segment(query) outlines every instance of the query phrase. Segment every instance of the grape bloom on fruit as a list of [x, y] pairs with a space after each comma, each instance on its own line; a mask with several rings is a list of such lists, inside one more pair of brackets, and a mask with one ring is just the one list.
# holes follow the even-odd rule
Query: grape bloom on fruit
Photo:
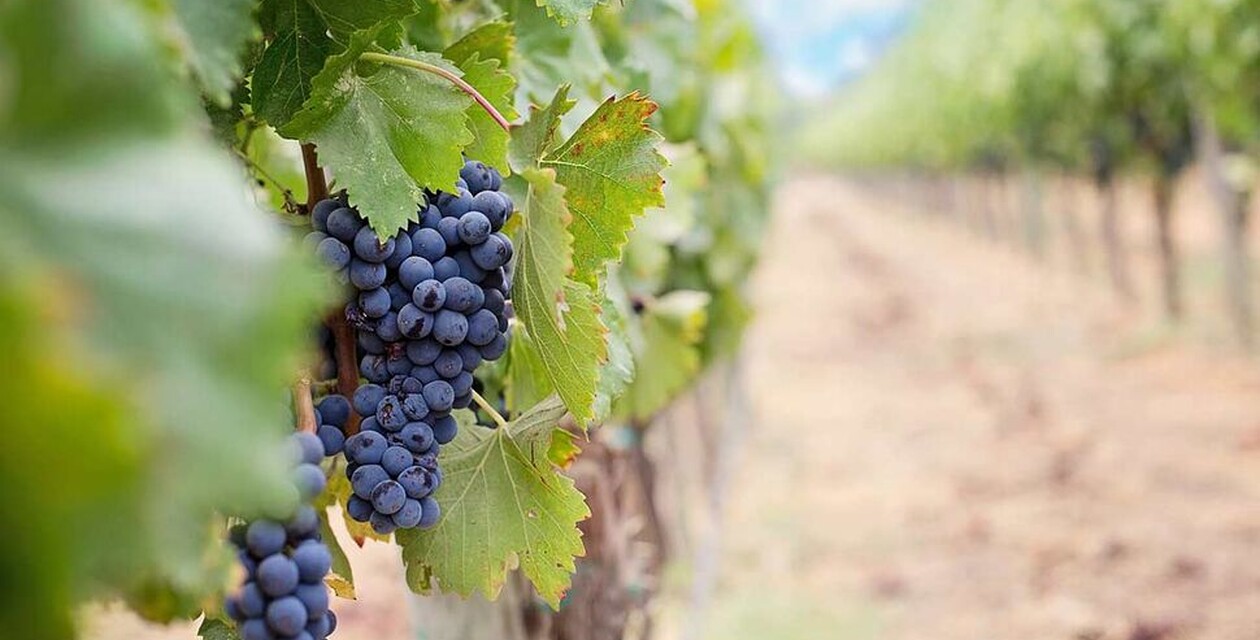
[[[401, 528], [430, 527], [440, 519], [440, 508], [434, 496], [443, 479], [437, 462], [441, 447], [455, 438], [458, 428], [450, 411], [471, 406], [475, 372], [481, 362], [497, 360], [506, 351], [509, 335], [512, 241], [501, 231], [515, 210], [512, 200], [500, 191], [503, 176], [481, 162], [467, 161], [453, 192], [433, 192], [418, 213], [418, 220], [383, 243], [358, 211], [339, 198], [320, 201], [313, 210], [310, 243], [322, 260], [353, 288], [344, 315], [357, 332], [359, 372], [365, 380], [351, 399], [325, 400], [319, 405], [329, 429], [320, 426], [319, 438], [330, 453], [344, 452], [352, 493], [346, 508], [350, 516], [384, 535]], [[351, 409], [363, 418], [361, 432], [347, 439], [342, 430]]]

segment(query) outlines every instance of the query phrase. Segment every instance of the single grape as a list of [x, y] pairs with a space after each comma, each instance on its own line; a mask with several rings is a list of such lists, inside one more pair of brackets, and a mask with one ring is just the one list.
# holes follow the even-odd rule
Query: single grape
[[460, 178], [467, 183], [469, 191], [475, 194], [491, 188], [492, 180], [489, 168], [483, 163], [479, 161], [467, 161], [460, 171]]
[[367, 522], [371, 514], [374, 510], [369, 500], [363, 498], [357, 495], [351, 495], [346, 504], [346, 511], [355, 521], [362, 522]]
[[419, 339], [428, 336], [432, 331], [435, 325], [435, 316], [422, 310], [413, 304], [408, 304], [399, 311], [396, 323], [400, 332], [408, 338]]
[[298, 509], [294, 516], [285, 525], [286, 532], [290, 540], [308, 537], [314, 534], [318, 531], [319, 525], [319, 516], [315, 509], [309, 505], [302, 505]]
[[[405, 259], [398, 270], [398, 276], [399, 282], [406, 291], [410, 291], [421, 282], [433, 278], [434, 272], [434, 266], [427, 258], [418, 255]], [[441, 258], [443, 254], [439, 254], [435, 260]], [[438, 241], [442, 240], [439, 235]]]
[[480, 309], [468, 317], [468, 326], [466, 338], [469, 343], [476, 346], [484, 346], [490, 344], [499, 334], [499, 324], [498, 317], [487, 309]]
[[465, 372], [473, 373], [479, 367], [483, 360], [482, 356], [478, 348], [468, 343], [464, 343], [456, 347], [463, 363], [463, 368]]
[[292, 559], [298, 569], [300, 582], [308, 584], [321, 584], [324, 577], [331, 568], [331, 556], [327, 547], [321, 543], [313, 540], [309, 540], [302, 544], [293, 552]]
[[491, 361], [496, 360], [503, 355], [507, 348], [507, 341], [503, 334], [499, 333], [490, 343], [480, 348], [483, 358]]
[[391, 310], [397, 311], [411, 301], [411, 292], [404, 287], [400, 282], [393, 282], [386, 287], [387, 292], [389, 293]]
[[[447, 248], [447, 244], [442, 233], [436, 228], [421, 227], [411, 235], [414, 255], [426, 260], [431, 263], [435, 262], [444, 256]], [[440, 218], [435, 223], [440, 225]]]
[[326, 486], [327, 479], [320, 467], [313, 464], [303, 463], [294, 470], [294, 483], [298, 487], [299, 493], [303, 500], [309, 501], [321, 494]]
[[294, 459], [297, 461], [312, 464], [317, 464], [322, 461], [325, 452], [323, 447], [317, 436], [311, 433], [301, 432], [295, 432], [289, 436], [289, 443], [294, 452]]
[[322, 581], [324, 575], [329, 569], [324, 569], [315, 581], [298, 586], [294, 595], [301, 601], [307, 614], [307, 620], [303, 621], [304, 625], [311, 621], [325, 618], [325, 614], [329, 609], [329, 597], [327, 588]]
[[433, 476], [420, 466], [412, 466], [402, 471], [398, 477], [398, 481], [410, 499], [419, 499], [429, 495], [436, 489], [432, 483]]
[[351, 283], [360, 290], [372, 289], [383, 285], [386, 279], [388, 270], [384, 264], [367, 262], [355, 257], [350, 263], [349, 275]]
[[298, 568], [292, 560], [281, 553], [276, 553], [264, 559], [259, 563], [256, 575], [258, 585], [265, 595], [273, 597], [279, 597], [292, 592], [299, 582]]
[[355, 392], [353, 398], [353, 407], [356, 413], [363, 417], [375, 415], [376, 410], [385, 396], [385, 391], [381, 386], [374, 384], [366, 384], [358, 388]]
[[386, 515], [392, 515], [401, 509], [407, 497], [404, 490], [395, 480], [387, 480], [374, 487], [371, 496], [371, 500], [377, 512]]
[[464, 214], [459, 220], [458, 234], [462, 242], [468, 245], [477, 245], [486, 241], [490, 236], [492, 230], [490, 221], [485, 214], [474, 210]]
[[447, 346], [454, 346], [464, 341], [468, 330], [467, 318], [461, 313], [444, 308], [435, 315], [432, 331], [433, 337], [440, 343]]
[[308, 617], [306, 609], [298, 598], [291, 596], [285, 596], [274, 601], [267, 607], [266, 618], [267, 624], [272, 631], [282, 636], [292, 637], [304, 630]]
[[350, 402], [343, 396], [338, 394], [331, 394], [326, 396], [318, 403], [317, 408], [323, 418], [321, 423], [337, 426], [344, 426], [348, 420], [351, 408]]
[[242, 640], [276, 640], [276, 637], [268, 627], [266, 622], [262, 617], [245, 621], [240, 627]]
[[360, 372], [363, 377], [374, 383], [382, 383], [388, 381], [389, 375], [387, 368], [387, 358], [383, 355], [367, 355], [360, 361]]
[[262, 558], [271, 556], [281, 551], [285, 544], [288, 535], [283, 526], [279, 523], [267, 520], [257, 520], [249, 525], [246, 534], [246, 547], [255, 558]]
[[441, 377], [436, 371], [435, 367], [431, 365], [426, 366], [417, 366], [412, 369], [411, 376], [424, 384], [440, 379]]
[[376, 414], [377, 420], [386, 431], [395, 432], [401, 429], [408, 422], [407, 417], [402, 407], [402, 401], [398, 396], [392, 395], [387, 395], [378, 406]]
[[438, 444], [443, 445], [447, 444], [455, 438], [458, 428], [458, 424], [453, 416], [448, 415], [434, 421], [433, 428], [433, 432], [435, 440]]
[[393, 446], [386, 451], [382, 458], [382, 466], [391, 477], [396, 477], [403, 470], [412, 465], [413, 459], [411, 452], [401, 446]]
[[432, 364], [440, 354], [443, 348], [442, 345], [431, 339], [411, 341], [406, 345], [406, 352], [409, 358], [414, 364], [422, 366]]
[[357, 331], [357, 341], [359, 348], [367, 354], [376, 355], [383, 355], [386, 350], [386, 344], [376, 333], [365, 331]]
[[436, 372], [442, 377], [448, 379], [454, 378], [463, 371], [463, 361], [458, 351], [451, 349], [444, 349], [433, 365]]
[[437, 223], [441, 218], [441, 211], [434, 205], [429, 205], [421, 209], [419, 221], [419, 226], [430, 228], [435, 228]]
[[383, 286], [378, 288], [360, 292], [358, 299], [358, 306], [368, 318], [379, 318], [387, 314], [391, 309], [391, 298], [389, 293]]
[[378, 464], [380, 459], [388, 445], [386, 439], [381, 434], [370, 431], [362, 431], [347, 440], [345, 450], [348, 458], [358, 464]]
[[343, 451], [345, 440], [345, 436], [341, 428], [332, 425], [326, 424], [320, 426], [317, 431], [317, 435], [328, 455], [336, 455]]
[[393, 519], [396, 525], [401, 528], [411, 528], [416, 526], [420, 523], [422, 516], [422, 508], [420, 502], [414, 499], [407, 499], [401, 509], [393, 515]]
[[366, 500], [370, 500], [373, 492], [379, 484], [389, 479], [389, 475], [382, 466], [375, 464], [368, 464], [356, 468], [350, 478], [352, 491], [355, 495]]
[[413, 365], [406, 356], [405, 350], [399, 349], [387, 356], [387, 371], [394, 376], [399, 376], [407, 374]]
[[450, 410], [454, 397], [454, 393], [450, 384], [443, 380], [436, 380], [425, 385], [423, 392], [423, 396], [431, 411], [439, 413]]
[[408, 450], [414, 453], [422, 453], [430, 448], [434, 442], [434, 436], [432, 428], [427, 424], [423, 422], [411, 422], [398, 433], [398, 441], [402, 443]]
[[432, 313], [442, 308], [447, 298], [447, 293], [445, 285], [435, 279], [428, 279], [416, 285], [411, 295], [411, 301], [422, 310]]
[[332, 237], [325, 237], [317, 246], [315, 250], [317, 255], [326, 265], [335, 270], [340, 270], [346, 268], [350, 263], [352, 256], [351, 252], [348, 246], [339, 239]]
[[327, 233], [345, 243], [352, 243], [364, 223], [355, 211], [347, 207], [340, 207], [330, 213], [327, 219]]
[[384, 430], [380, 426], [374, 415], [364, 418], [360, 424], [360, 428], [361, 432], [371, 432], [384, 433]]
[[[401, 393], [409, 395], [419, 394], [422, 391], [423, 383], [412, 376], [408, 375], [404, 377], [401, 389]], [[407, 412], [407, 406], [404, 402], [404, 411]]]
[[474, 196], [472, 209], [482, 213], [495, 231], [499, 230], [505, 222], [508, 216], [507, 201], [501, 194], [495, 191], [482, 191]]
[[245, 584], [237, 595], [236, 599], [240, 612], [247, 618], [258, 618], [264, 615], [266, 606], [266, 601], [265, 596], [256, 583], [251, 581]]
[[374, 328], [378, 337], [387, 344], [402, 341], [403, 335], [398, 320], [399, 314], [391, 311], [378, 320]]
[[450, 379], [451, 386], [456, 397], [467, 395], [472, 389], [474, 378], [471, 373], [461, 370], [457, 375]]
[[433, 278], [443, 282], [453, 277], [460, 275], [460, 265], [453, 257], [447, 256], [440, 259], [434, 266], [434, 274]]
[[472, 209], [472, 195], [469, 190], [460, 189], [454, 194], [446, 193], [439, 197], [438, 203], [438, 207], [444, 217], [458, 218]]
[[393, 254], [395, 247], [395, 241], [391, 238], [381, 243], [375, 231], [369, 226], [364, 226], [357, 233], [354, 239], [354, 253], [359, 259], [373, 263], [382, 263]]
[[374, 531], [380, 535], [388, 535], [397, 529], [397, 525], [393, 521], [392, 517], [377, 511], [373, 511], [368, 521], [369, 521]]
[[488, 237], [484, 242], [471, 248], [469, 252], [471, 259], [479, 268], [488, 272], [508, 264], [511, 254], [510, 241], [500, 234], [497, 233]]
[[429, 414], [429, 408], [421, 394], [423, 390], [423, 386], [418, 379], [412, 378], [409, 375], [408, 380], [414, 380], [417, 386], [421, 389], [402, 399], [402, 409], [409, 421], [416, 421], [424, 419]]
[[484, 295], [479, 287], [464, 277], [457, 276], [447, 280], [442, 284], [446, 292], [444, 307], [462, 313], [467, 313], [479, 308], [484, 299]]
[[418, 526], [423, 529], [429, 528], [436, 524], [440, 518], [440, 507], [436, 500], [431, 496], [420, 499], [420, 503], [422, 508], [422, 517]]

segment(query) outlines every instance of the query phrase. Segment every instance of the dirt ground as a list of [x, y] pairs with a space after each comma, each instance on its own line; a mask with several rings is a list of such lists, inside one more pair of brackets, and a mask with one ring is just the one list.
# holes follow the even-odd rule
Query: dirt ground
[[[685, 592], [665, 604], [660, 638], [690, 640], [1042, 640], [1253, 640], [1260, 637], [1260, 367], [1228, 345], [1211, 304], [1210, 225], [1190, 218], [1187, 270], [1193, 320], [1187, 329], [1168, 330], [1147, 310], [1116, 307], [1098, 273], [1089, 279], [977, 237], [946, 221], [910, 214], [884, 195], [836, 178], [814, 178], [785, 185], [754, 289], [760, 315], [751, 330], [744, 364], [752, 408], [750, 424], [733, 468], [716, 590], [705, 612], [690, 607]], [[341, 608], [343, 640], [404, 640], [411, 620], [393, 550], [373, 544], [353, 557], [363, 600]], [[172, 640], [193, 638], [192, 628], [154, 629], [120, 612], [86, 615], [89, 640]], [[1139, 255], [1135, 272], [1154, 274]]]
[[[1095, 284], [969, 234], [956, 224], [911, 214], [848, 181], [818, 178], [785, 186], [755, 289], [760, 316], [749, 337], [747, 368], [756, 421], [738, 465], [727, 522], [722, 579], [703, 637], [717, 639], [1151, 640], [1170, 639], [1251, 640], [1260, 636], [1260, 368], [1227, 345], [1197, 339], [1213, 330], [1166, 331], [1142, 312], [1116, 308], [1099, 275]], [[1135, 271], [1152, 275], [1139, 256]]]

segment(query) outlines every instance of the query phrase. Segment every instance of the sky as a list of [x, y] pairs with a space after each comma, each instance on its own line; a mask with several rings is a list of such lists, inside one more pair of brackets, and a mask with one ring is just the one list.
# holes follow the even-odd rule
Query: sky
[[782, 75], [784, 86], [794, 94], [804, 97], [822, 96], [858, 76], [877, 60], [880, 54], [905, 25], [914, 0], [750, 0], [749, 4]]

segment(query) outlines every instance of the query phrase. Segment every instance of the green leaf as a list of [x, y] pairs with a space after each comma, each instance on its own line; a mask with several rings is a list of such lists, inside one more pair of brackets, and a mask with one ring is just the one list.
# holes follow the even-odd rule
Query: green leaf
[[330, 552], [332, 559], [331, 569], [324, 581], [336, 596], [347, 599], [356, 599], [356, 594], [352, 567], [345, 553], [331, 528], [326, 510], [322, 510], [320, 520], [320, 528], [323, 540]]
[[322, 70], [328, 57], [341, 51], [353, 33], [398, 20], [418, 11], [414, 0], [262, 0], [261, 20], [265, 29], [271, 32], [272, 38], [251, 78], [254, 112], [278, 129], [284, 127], [301, 109], [312, 93], [311, 82]]
[[548, 15], [554, 18], [560, 25], [565, 26], [569, 25], [576, 21], [589, 19], [595, 7], [600, 4], [601, 0], [536, 0], [537, 6], [545, 8]]
[[253, 10], [256, 0], [173, 0], [172, 6], [180, 36], [177, 45], [208, 95], [221, 105], [227, 104], [230, 93], [243, 73], [240, 60], [246, 44], [255, 32], [253, 25]]
[[218, 618], [214, 618], [207, 616], [203, 621], [198, 630], [198, 635], [205, 640], [240, 640], [240, 637], [233, 626], [225, 620]]
[[607, 419], [612, 410], [613, 404], [625, 391], [635, 376], [635, 363], [630, 341], [627, 319], [628, 300], [615, 276], [607, 279], [605, 294], [602, 306], [602, 316], [608, 329], [608, 360], [600, 370], [596, 399], [594, 404], [595, 422], [602, 422]]
[[311, 96], [311, 81], [324, 67], [326, 59], [338, 48], [335, 42], [327, 36], [327, 26], [316, 11], [305, 0], [263, 0], [263, 12], [270, 12], [274, 35], [254, 71], [251, 80], [251, 104], [256, 114], [277, 128], [285, 126]]
[[646, 119], [657, 109], [655, 104], [633, 92], [620, 99], [609, 99], [600, 106], [564, 144], [544, 157], [541, 166], [555, 168], [558, 183], [565, 185], [568, 207], [573, 217], [575, 279], [593, 287], [607, 262], [619, 257], [635, 218], [647, 208], [664, 206], [662, 171], [668, 162], [656, 149], [662, 138], [646, 125]]
[[[509, 121], [515, 120], [518, 115], [514, 108], [515, 79], [502, 67], [497, 59], [481, 60], [479, 54], [475, 53], [457, 64], [465, 74], [463, 79], [480, 93]], [[508, 147], [510, 135], [482, 106], [474, 102], [467, 110], [469, 127], [475, 139], [463, 151], [468, 156], [500, 169], [505, 173], [511, 172], [508, 162]]]
[[[360, 75], [354, 62], [373, 36], [356, 34], [346, 52], [329, 60], [328, 66], [312, 83], [313, 96], [282, 133], [317, 143], [322, 163], [330, 169], [381, 238], [391, 236], [418, 217], [416, 204], [423, 201], [422, 188], [452, 191], [463, 163], [461, 150], [475, 139], [467, 127], [467, 110], [473, 101], [449, 82], [433, 74], [391, 65], [365, 65], [377, 68], [369, 75]], [[459, 70], [436, 54], [405, 48], [390, 55], [420, 60], [459, 74]]]
[[599, 309], [589, 286], [568, 279], [567, 275], [571, 270], [571, 237], [566, 227], [571, 219], [565, 205], [564, 188], [555, 183], [555, 172], [549, 169], [530, 169], [521, 174], [528, 186], [522, 205], [521, 226], [517, 235], [519, 248], [515, 270], [514, 307], [533, 340], [533, 344], [553, 386], [579, 423], [586, 425], [595, 418], [593, 409], [600, 366], [607, 358], [606, 330], [599, 318]]
[[465, 35], [445, 49], [444, 54], [449, 60], [460, 63], [476, 54], [483, 60], [497, 59], [505, 69], [512, 63], [512, 53], [516, 42], [512, 24], [504, 21], [492, 21], [484, 24]]
[[528, 168], [537, 166], [543, 156], [554, 148], [562, 117], [572, 109], [577, 102], [568, 99], [569, 86], [565, 85], [558, 88], [552, 100], [547, 107], [540, 109], [531, 104], [530, 117], [525, 123], [513, 128], [509, 150], [509, 157], [512, 169], [517, 172], [521, 172]]
[[506, 373], [504, 377], [504, 398], [509, 408], [516, 408], [532, 406], [555, 392], [550, 380], [546, 368], [527, 328], [518, 324], [514, 329], [507, 353], [503, 361]]
[[650, 305], [641, 316], [641, 335], [637, 345], [636, 378], [618, 406], [619, 410], [639, 418], [651, 418], [692, 382], [700, 370], [701, 361], [699, 347], [703, 339], [710, 297], [706, 292], [679, 290], [665, 295]]
[[585, 553], [577, 523], [591, 514], [572, 480], [560, 474], [544, 453], [538, 454], [565, 408], [553, 399], [527, 411], [504, 428], [490, 429], [472, 426], [460, 429], [456, 440], [441, 450], [444, 481], [435, 496], [443, 510], [442, 520], [430, 530], [404, 530], [397, 533], [410, 587], [421, 594], [435, 588], [468, 596], [478, 591], [489, 599], [497, 596], [511, 568], [519, 567], [543, 600], [556, 608], [569, 585], [575, 558]]

